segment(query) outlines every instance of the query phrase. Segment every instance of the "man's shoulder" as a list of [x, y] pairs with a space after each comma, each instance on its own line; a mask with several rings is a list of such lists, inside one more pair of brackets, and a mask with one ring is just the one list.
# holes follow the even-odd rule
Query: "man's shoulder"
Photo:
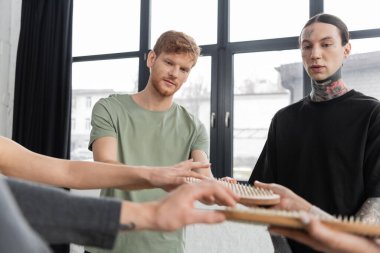
[[99, 106], [101, 106], [107, 108], [116, 109], [114, 108], [122, 107], [128, 105], [130, 98], [131, 95], [127, 94], [111, 94], [107, 97], [101, 98], [95, 103], [95, 108]]
[[124, 101], [128, 100], [131, 96], [130, 94], [111, 94], [107, 97], [101, 98], [97, 101], [101, 103], [104, 102], [109, 103], [113, 103], [117, 102]]
[[346, 103], [350, 105], [348, 106], [354, 107], [363, 114], [369, 111], [371, 115], [376, 115], [376, 117], [379, 117], [380, 113], [380, 102], [377, 98], [363, 94], [363, 93], [353, 90], [351, 91], [352, 95], [346, 100]]
[[351, 99], [358, 101], [365, 102], [363, 103], [373, 104], [374, 106], [378, 106], [380, 105], [380, 101], [376, 98], [371, 96], [366, 95], [358, 91], [354, 90], [352, 90], [352, 94]]
[[175, 103], [173, 103], [173, 111], [174, 113], [179, 115], [181, 119], [191, 121], [189, 122], [194, 122], [195, 124], [199, 124], [201, 123], [198, 117], [191, 112], [185, 107], [179, 104]]
[[303, 98], [297, 102], [290, 104], [278, 110], [276, 114], [275, 114], [276, 116], [291, 113], [298, 111], [300, 107], [304, 106], [307, 101], [307, 97], [305, 97]]

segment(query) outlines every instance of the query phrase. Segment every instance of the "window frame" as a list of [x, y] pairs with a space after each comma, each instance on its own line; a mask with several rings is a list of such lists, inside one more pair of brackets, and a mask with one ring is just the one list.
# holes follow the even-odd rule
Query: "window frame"
[[[229, 42], [229, 0], [218, 0], [217, 35], [217, 43], [212, 45], [200, 45], [202, 49], [202, 55], [207, 56], [211, 56], [211, 105], [210, 112], [216, 115], [214, 127], [210, 129], [210, 161], [213, 165], [213, 173], [215, 177], [232, 176], [233, 156], [233, 99], [234, 95], [233, 84], [233, 55], [239, 53], [248, 53], [281, 50], [290, 50], [298, 48], [298, 36], [293, 37], [277, 38], [239, 42]], [[151, 17], [151, 0], [141, 0], [140, 15], [140, 42], [138, 51], [123, 52], [108, 54], [76, 56], [72, 58], [72, 63], [90, 61], [120, 59], [123, 58], [139, 58], [138, 90], [140, 91], [144, 89], [149, 77], [149, 71], [146, 65], [146, 57], [151, 47], [150, 43]], [[380, 28], [373, 29], [350, 31], [351, 39], [375, 38], [380, 37]], [[324, 11], [324, 0], [309, 0], [309, 18]], [[311, 91], [310, 80], [306, 72], [303, 69], [303, 94], [306, 95]], [[228, 128], [225, 124], [226, 118], [226, 112], [230, 115]]]

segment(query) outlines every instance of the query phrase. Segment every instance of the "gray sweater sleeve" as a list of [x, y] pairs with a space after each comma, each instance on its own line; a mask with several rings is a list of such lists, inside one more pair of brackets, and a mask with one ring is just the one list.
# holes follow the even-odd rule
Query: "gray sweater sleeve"
[[38, 253], [51, 253], [51, 252], [46, 243], [34, 232], [25, 219], [19, 209], [3, 178], [0, 173], [0, 252], [15, 253], [23, 252]]
[[82, 245], [106, 248], [112, 248], [114, 244], [118, 231], [121, 206], [121, 202], [113, 199], [76, 196], [62, 189], [55, 188], [40, 184], [31, 183], [26, 181], [7, 178], [7, 183], [22, 212], [32, 227], [48, 242], [53, 244], [60, 243], [74, 243]]

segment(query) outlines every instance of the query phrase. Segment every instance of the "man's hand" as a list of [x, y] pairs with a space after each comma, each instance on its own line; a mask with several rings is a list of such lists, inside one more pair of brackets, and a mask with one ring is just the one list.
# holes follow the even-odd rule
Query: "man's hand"
[[299, 196], [289, 189], [283, 186], [274, 183], [270, 184], [262, 183], [258, 181], [255, 181], [254, 184], [255, 187], [261, 188], [274, 191], [272, 192], [280, 196], [280, 203], [272, 207], [272, 208], [277, 209], [283, 209], [291, 211], [304, 211], [308, 212], [312, 206], [309, 202]]
[[231, 190], [221, 184], [214, 181], [205, 181], [195, 184], [185, 184], [180, 186], [158, 202], [135, 203], [126, 201], [123, 202], [120, 217], [120, 223], [128, 225], [134, 230], [148, 230], [171, 231], [181, 228], [189, 224], [202, 223], [218, 223], [225, 220], [225, 214], [217, 211], [207, 210], [200, 210], [195, 208], [195, 201], [206, 198], [214, 201], [214, 203], [218, 202], [231, 207], [235, 206], [238, 198]]
[[196, 184], [189, 184], [181, 186], [172, 192], [164, 199], [158, 203], [155, 212], [156, 229], [170, 231], [177, 229], [189, 224], [200, 223], [218, 223], [225, 220], [225, 215], [216, 211], [207, 211], [195, 209], [194, 202], [198, 200], [207, 199], [211, 202], [218, 203], [232, 207], [236, 205], [238, 198], [230, 189], [216, 182], [208, 181], [204, 181]]
[[363, 237], [333, 230], [325, 226], [316, 218], [305, 213], [302, 213], [302, 220], [306, 227], [306, 231], [276, 227], [270, 227], [269, 231], [274, 234], [280, 234], [304, 244], [308, 245], [318, 251], [330, 253], [357, 253], [362, 252], [371, 253], [380, 252], [380, 247], [373, 241]]
[[221, 178], [221, 180], [229, 183], [236, 184], [238, 182], [237, 179], [230, 177], [225, 177]]
[[172, 190], [185, 182], [185, 177], [192, 177], [200, 179], [205, 179], [205, 176], [192, 170], [197, 170], [210, 169], [210, 163], [194, 162], [190, 159], [182, 162], [170, 167], [158, 167], [151, 169], [149, 177], [149, 181], [151, 185], [155, 187], [159, 187], [167, 191]]

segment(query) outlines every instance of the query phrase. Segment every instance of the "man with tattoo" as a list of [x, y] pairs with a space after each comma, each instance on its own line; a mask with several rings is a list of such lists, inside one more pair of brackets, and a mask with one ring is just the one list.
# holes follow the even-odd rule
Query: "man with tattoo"
[[[284, 108], [277, 112], [273, 118], [270, 127], [267, 141], [249, 180], [250, 184], [256, 180], [283, 185], [302, 197], [288, 198], [288, 201], [281, 201], [281, 208], [302, 210], [320, 213], [321, 209], [330, 214], [350, 216], [355, 215], [372, 222], [380, 222], [380, 103], [376, 99], [349, 88], [342, 78], [341, 70], [344, 61], [349, 56], [351, 49], [348, 30], [346, 26], [338, 17], [327, 14], [318, 14], [310, 19], [302, 29], [299, 41], [304, 68], [312, 80], [312, 92], [300, 101]], [[293, 252], [317, 252], [312, 249], [289, 239], [289, 244]]]

